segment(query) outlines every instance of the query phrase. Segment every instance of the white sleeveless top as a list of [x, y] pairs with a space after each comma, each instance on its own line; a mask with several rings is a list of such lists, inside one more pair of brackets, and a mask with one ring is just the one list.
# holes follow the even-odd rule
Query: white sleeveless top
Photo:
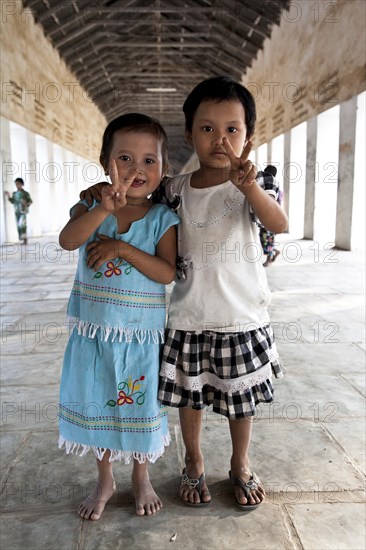
[[[166, 185], [166, 196], [170, 201], [176, 194], [181, 198], [177, 213], [181, 219], [178, 229], [178, 254], [191, 265], [186, 270], [186, 279], [177, 279], [172, 292], [169, 309], [167, 327], [173, 329], [200, 332], [207, 330], [222, 332], [238, 332], [252, 330], [268, 324], [269, 320], [267, 309], [271, 296], [262, 262], [262, 249], [260, 244], [258, 226], [252, 218], [248, 201], [232, 182], [228, 181], [219, 185], [202, 189], [192, 188], [190, 182], [192, 174], [174, 176]], [[266, 189], [271, 195], [276, 196], [275, 189]]]

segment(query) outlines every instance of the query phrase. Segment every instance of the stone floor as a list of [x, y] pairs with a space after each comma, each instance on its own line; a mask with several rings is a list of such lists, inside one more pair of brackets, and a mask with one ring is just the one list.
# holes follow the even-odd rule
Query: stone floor
[[261, 478], [267, 491], [267, 499], [258, 510], [245, 515], [236, 507], [227, 475], [230, 445], [227, 421], [208, 411], [204, 418], [203, 443], [206, 459], [206, 472], [213, 499], [210, 507], [196, 510], [183, 506], [177, 495], [178, 480], [183, 463], [183, 446], [176, 410], [170, 413], [171, 444], [163, 458], [150, 468], [153, 482], [164, 503], [164, 509], [157, 516], [140, 518], [135, 515], [129, 480], [131, 467], [118, 464], [114, 467], [119, 489], [98, 522], [83, 521], [75, 512], [80, 500], [94, 486], [96, 470], [92, 454], [82, 458], [65, 454], [57, 449], [57, 412], [60, 369], [67, 336], [63, 322], [77, 257], [58, 248], [56, 235], [32, 240], [27, 247], [12, 245], [2, 248], [1, 270], [2, 359], [1, 363], [2, 407], [1, 461], [2, 467], [2, 514], [1, 549], [22, 549], [170, 549], [174, 550], [271, 549], [365, 549], [365, 512], [364, 487], [365, 459], [364, 258], [362, 254], [328, 250], [327, 246], [309, 241], [295, 241], [285, 234], [280, 241], [282, 255], [266, 270], [273, 296], [270, 312], [286, 376], [275, 384], [275, 403], [259, 408], [253, 431], [251, 458], [253, 468]]

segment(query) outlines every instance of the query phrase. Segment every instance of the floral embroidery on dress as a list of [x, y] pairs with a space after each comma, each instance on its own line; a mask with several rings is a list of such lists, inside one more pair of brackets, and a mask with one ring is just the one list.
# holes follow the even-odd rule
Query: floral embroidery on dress
[[115, 407], [116, 405], [121, 406], [125, 404], [129, 405], [135, 403], [138, 405], [144, 405], [146, 391], [139, 391], [143, 384], [140, 383], [146, 378], [142, 375], [140, 378], [133, 381], [130, 375], [127, 380], [119, 383], [117, 388], [118, 390], [118, 397], [116, 401], [112, 399], [107, 402], [105, 406]]
[[121, 275], [122, 271], [117, 266], [118, 264], [115, 266], [113, 262], [109, 261], [107, 264], [108, 269], [104, 272], [104, 274], [106, 277], [110, 277], [113, 275]]
[[[107, 264], [107, 269], [103, 272], [99, 271], [94, 275], [93, 279], [97, 278], [98, 279], [104, 276], [109, 278], [113, 276], [114, 275], [119, 276], [123, 273], [126, 275], [130, 274], [132, 270], [132, 266], [126, 262], [123, 261], [123, 259], [119, 259], [115, 265], [113, 261], [109, 261]], [[124, 271], [120, 270], [120, 266], [125, 267]]]

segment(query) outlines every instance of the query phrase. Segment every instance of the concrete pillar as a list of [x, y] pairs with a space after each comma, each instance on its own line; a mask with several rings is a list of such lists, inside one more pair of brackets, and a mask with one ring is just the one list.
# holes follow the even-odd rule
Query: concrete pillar
[[[58, 175], [57, 167], [54, 156], [54, 143], [47, 139], [47, 148], [48, 170], [48, 187], [50, 202], [54, 207], [57, 204], [56, 189], [57, 173]], [[57, 217], [53, 214], [48, 220], [48, 232], [57, 232]]]
[[10, 125], [8, 120], [2, 117], [0, 126], [1, 128], [1, 157], [2, 175], [1, 179], [0, 212], [1, 224], [0, 228], [1, 234], [1, 243], [6, 242], [18, 242], [18, 236], [16, 226], [13, 205], [4, 197], [4, 192], [7, 191], [11, 194], [16, 190], [14, 183], [14, 172], [12, 164], [10, 133]]
[[316, 166], [317, 138], [317, 116], [316, 116], [307, 121], [306, 162], [305, 189], [304, 223], [304, 238], [307, 239], [313, 240], [314, 236], [314, 224], [315, 204], [317, 171]]
[[272, 163], [272, 140], [268, 142], [267, 143], [267, 165], [273, 164]]
[[289, 215], [290, 193], [290, 187], [291, 149], [291, 130], [284, 134], [284, 159], [283, 182], [283, 200], [282, 204], [284, 209], [286, 213], [289, 218], [289, 227], [291, 222]]
[[67, 153], [65, 149], [55, 146], [55, 157], [54, 159], [60, 169], [60, 177], [58, 177], [54, 185], [55, 191], [55, 204], [57, 204], [56, 226], [56, 232], [65, 225], [69, 217], [69, 210], [72, 205], [71, 201], [69, 200], [67, 191], [68, 187], [66, 167], [67, 157]]
[[28, 167], [25, 174], [26, 178], [26, 188], [28, 189], [34, 203], [30, 207], [28, 216], [29, 234], [31, 236], [39, 236], [41, 233], [41, 214], [39, 206], [40, 169], [39, 164], [37, 161], [36, 140], [34, 132], [27, 130], [26, 134], [28, 153]]
[[336, 226], [335, 247], [345, 250], [351, 250], [351, 244], [352, 212], [353, 205], [354, 179], [355, 132], [356, 126], [357, 95], [340, 104], [339, 156], [337, 201], [336, 216]]
[[258, 148], [256, 148], [254, 152], [254, 162], [257, 169], [259, 171], [260, 169], [258, 165]]

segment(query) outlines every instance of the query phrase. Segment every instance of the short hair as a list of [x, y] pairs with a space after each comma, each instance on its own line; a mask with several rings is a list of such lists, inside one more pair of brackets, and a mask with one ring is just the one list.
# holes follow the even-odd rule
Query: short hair
[[183, 106], [183, 110], [185, 117], [187, 131], [191, 132], [195, 113], [201, 103], [208, 100], [215, 101], [219, 103], [226, 101], [240, 101], [243, 106], [245, 115], [245, 122], [247, 130], [247, 136], [248, 140], [253, 135], [256, 121], [256, 108], [254, 99], [249, 90], [239, 83], [226, 76], [218, 76], [202, 81], [193, 89], [186, 99]]
[[24, 186], [24, 181], [21, 177], [17, 177], [19, 178], [16, 178], [14, 182], [17, 183], [17, 182]]
[[268, 165], [265, 169], [264, 167], [264, 172], [271, 174], [274, 178], [275, 177], [277, 173], [277, 169], [276, 167], [272, 165]]
[[100, 156], [100, 162], [105, 169], [107, 168], [112, 145], [114, 133], [120, 130], [127, 132], [149, 133], [155, 136], [160, 140], [163, 163], [163, 170], [165, 171], [168, 166], [168, 147], [166, 134], [162, 126], [159, 121], [149, 116], [138, 113], [127, 113], [116, 118], [109, 123], [104, 132]]

